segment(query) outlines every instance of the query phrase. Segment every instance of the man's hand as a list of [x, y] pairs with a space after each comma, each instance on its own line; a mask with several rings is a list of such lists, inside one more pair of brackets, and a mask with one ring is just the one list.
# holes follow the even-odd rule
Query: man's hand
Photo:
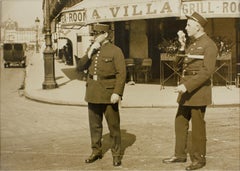
[[180, 42], [181, 46], [179, 50], [182, 51], [186, 50], [185, 49], [186, 42], [186, 38], [185, 33], [181, 30], [179, 30], [177, 34], [178, 34], [178, 41]]
[[95, 48], [95, 50], [96, 50], [100, 48], [100, 43], [96, 41], [96, 42], [93, 43], [90, 48], [88, 52], [88, 58], [90, 59]]
[[116, 103], [120, 101], [120, 96], [118, 94], [114, 93], [111, 95], [111, 103], [115, 104]]
[[185, 93], [187, 90], [184, 84], [180, 84], [180, 85], [176, 87], [174, 91], [178, 93]]
[[107, 38], [108, 34], [107, 32], [100, 34], [95, 38], [95, 42], [97, 42], [101, 43]]

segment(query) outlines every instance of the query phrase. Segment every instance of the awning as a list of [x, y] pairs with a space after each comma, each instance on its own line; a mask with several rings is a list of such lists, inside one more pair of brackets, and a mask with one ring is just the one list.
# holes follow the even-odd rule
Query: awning
[[239, 18], [240, 16], [239, 12], [240, 10], [240, 4], [239, 0], [174, 0], [113, 0], [83, 0], [83, 1], [70, 8], [63, 10], [60, 15], [61, 17], [61, 25], [67, 27], [80, 27], [84, 25], [94, 23], [101, 22], [122, 21], [142, 19], [160, 18], [171, 17], [179, 17], [183, 19], [185, 18], [185, 15], [191, 15], [195, 11], [201, 14], [207, 18], [232, 18], [230, 17]]
[[133, 20], [142, 19], [159, 18], [170, 17], [180, 17], [180, 0], [134, 0], [128, 1], [130, 0], [113, 0], [109, 1], [105, 0], [85, 0], [70, 8], [66, 9], [61, 12], [61, 22], [62, 26], [77, 25], [84, 25], [92, 23], [100, 22], [121, 21]]
[[70, 26], [70, 27], [74, 25], [77, 26], [81, 26], [86, 24], [86, 8], [91, 4], [90, 2], [92, 1], [83, 1], [77, 4], [72, 7], [65, 9], [62, 10], [60, 14], [61, 15], [56, 17], [60, 17], [61, 26], [66, 26], [66, 27]]
[[238, 0], [193, 0], [183, 0], [182, 4], [181, 5], [181, 17], [183, 18], [186, 16], [184, 15], [189, 15], [193, 13], [195, 11], [207, 18], [240, 18], [240, 1]]
[[96, 5], [98, 6], [90, 7], [88, 8], [86, 13], [88, 18], [87, 19], [88, 23], [100, 22], [119, 21], [133, 20], [142, 19], [158, 18], [171, 17], [179, 17], [180, 15], [180, 0], [131, 0], [133, 1], [125, 0], [111, 0], [111, 2], [106, 3], [102, 5], [102, 4]]

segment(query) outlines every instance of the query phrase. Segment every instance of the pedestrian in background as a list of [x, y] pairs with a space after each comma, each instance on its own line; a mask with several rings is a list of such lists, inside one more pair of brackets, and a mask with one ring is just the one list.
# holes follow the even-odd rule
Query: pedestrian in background
[[68, 43], [67, 41], [65, 50], [66, 64], [68, 65], [73, 65], [73, 61], [72, 50], [72, 44], [68, 39]]
[[211, 84], [211, 76], [214, 72], [215, 68], [216, 58], [218, 53], [217, 47], [213, 41], [206, 35], [204, 28], [207, 23], [206, 19], [198, 13], [194, 12], [191, 16], [187, 16], [187, 24], [185, 28], [189, 37], [191, 37], [195, 40], [185, 49], [186, 43], [186, 38], [179, 33], [179, 41], [181, 45], [180, 49], [181, 53], [187, 54], [183, 61], [183, 74], [180, 83], [176, 88], [176, 92], [179, 93], [177, 101], [179, 104], [175, 120], [175, 133], [176, 137], [175, 148], [175, 153], [173, 157], [164, 159], [163, 162], [165, 163], [169, 163], [186, 162], [187, 158], [187, 138], [189, 126], [190, 119], [192, 123], [192, 132], [191, 136], [192, 146], [190, 153], [190, 157], [192, 162], [189, 166], [186, 167], [186, 170], [193, 170], [201, 168], [205, 166], [206, 162], [206, 127], [204, 117], [206, 110], [206, 106], [211, 104], [212, 100], [211, 93], [212, 89]]
[[110, 42], [111, 37], [109, 25], [105, 24], [93, 24], [93, 30], [94, 40], [87, 52], [85, 56], [79, 59], [78, 64], [78, 69], [81, 71], [88, 69], [88, 76], [86, 86], [86, 90], [85, 99], [88, 103], [89, 123], [90, 127], [91, 141], [92, 154], [84, 161], [87, 163], [91, 163], [97, 160], [102, 158], [102, 143], [101, 143], [103, 127], [102, 124], [103, 116], [104, 114], [108, 125], [110, 133], [111, 144], [112, 144], [111, 148], [113, 159], [113, 166], [121, 166], [121, 144], [120, 121], [119, 109], [118, 102], [120, 101], [123, 94], [126, 78], [126, 68], [125, 63], [124, 56], [121, 49]]
[[67, 52], [66, 54], [67, 50], [67, 46], [65, 44], [62, 48], [62, 52], [61, 50], [62, 53], [62, 57], [61, 55], [62, 59], [62, 62], [66, 64], [67, 56]]

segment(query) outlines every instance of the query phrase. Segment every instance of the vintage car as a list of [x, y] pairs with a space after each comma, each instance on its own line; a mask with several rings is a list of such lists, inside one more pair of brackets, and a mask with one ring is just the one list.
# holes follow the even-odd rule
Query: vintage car
[[3, 51], [4, 67], [16, 66], [25, 67], [26, 65], [26, 58], [25, 54], [26, 48], [26, 43], [4, 43], [3, 46]]

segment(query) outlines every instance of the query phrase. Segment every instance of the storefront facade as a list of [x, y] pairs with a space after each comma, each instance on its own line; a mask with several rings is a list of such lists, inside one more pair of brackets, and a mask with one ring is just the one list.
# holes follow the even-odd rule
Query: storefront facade
[[194, 11], [196, 11], [208, 18], [209, 22], [205, 30], [208, 35], [216, 39], [220, 42], [223, 41], [230, 50], [232, 67], [231, 72], [232, 78], [234, 81], [237, 71], [237, 63], [239, 63], [239, 16], [240, 4], [237, 0], [223, 1], [208, 0], [198, 1], [162, 0], [148, 1], [150, 0], [136, 0], [130, 3], [129, 1], [124, 0], [119, 2], [114, 0], [112, 1], [90, 1], [84, 0], [69, 8], [62, 10], [54, 20], [59, 26], [57, 30], [59, 32], [58, 35], [62, 34], [72, 40], [73, 46], [73, 54], [80, 57], [84, 55], [86, 50], [89, 45], [92, 38], [90, 34], [92, 23], [103, 22], [111, 23], [112, 28], [114, 31], [114, 43], [121, 47], [126, 58], [152, 58], [152, 78], [159, 78], [160, 74], [160, 57], [163, 52], [158, 45], [165, 41], [171, 41], [176, 39], [178, 30], [184, 30], [186, 22], [185, 18], [185, 14], [190, 14]]

